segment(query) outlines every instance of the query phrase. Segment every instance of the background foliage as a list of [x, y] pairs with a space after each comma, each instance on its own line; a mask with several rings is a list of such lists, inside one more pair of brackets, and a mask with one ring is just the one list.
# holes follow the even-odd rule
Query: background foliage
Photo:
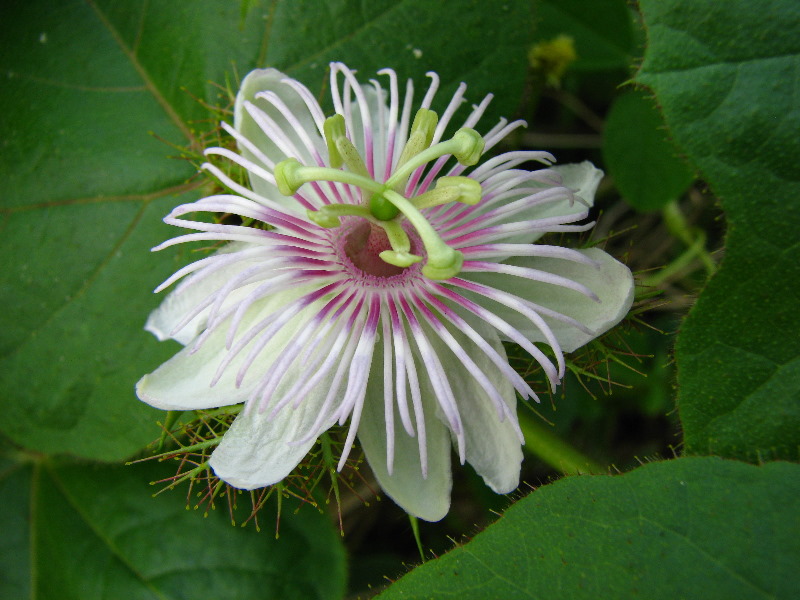
[[[486, 123], [521, 114], [531, 125], [516, 143], [551, 150], [564, 162], [591, 158], [609, 172], [598, 203], [604, 213], [593, 236], [638, 271], [643, 298], [659, 290], [660, 306], [641, 317], [668, 335], [637, 327], [624, 329], [602, 347], [647, 377], [614, 363], [598, 382], [577, 370], [553, 405], [540, 407], [551, 432], [625, 474], [562, 478], [531, 455], [526, 462], [526, 480], [538, 490], [521, 499], [471, 541], [464, 540], [510, 502], [490, 494], [467, 472], [456, 483], [455, 507], [444, 523], [423, 528], [422, 541], [439, 555], [451, 547], [447, 534], [466, 543], [414, 570], [382, 593], [381, 598], [516, 597], [789, 598], [798, 586], [798, 449], [800, 445], [800, 236], [800, 110], [796, 92], [800, 70], [800, 6], [792, 0], [641, 0], [637, 8], [622, 0], [455, 1], [233, 1], [13, 0], [0, 7], [0, 103], [1, 177], [0, 372], [2, 455], [0, 462], [0, 597], [9, 598], [364, 598], [416, 561], [407, 522], [390, 503], [345, 503], [344, 543], [331, 518], [310, 508], [282, 510], [280, 539], [255, 527], [231, 527], [224, 506], [202, 519], [174, 492], [150, 500], [147, 482], [169, 476], [159, 465], [124, 467], [112, 465], [139, 454], [156, 435], [160, 414], [134, 399], [133, 384], [177, 349], [154, 341], [141, 325], [158, 300], [150, 291], [190, 256], [189, 250], [149, 254], [149, 249], [172, 234], [160, 219], [173, 206], [203, 194], [194, 166], [169, 145], [200, 151], [216, 126], [206, 105], [226, 107], [239, 79], [255, 66], [274, 65], [323, 94], [327, 62], [340, 59], [366, 76], [387, 65], [424, 86], [427, 70], [442, 76], [441, 99], [465, 80], [471, 101], [496, 93]], [[530, 47], [560, 35], [571, 36], [577, 56], [555, 88], [527, 61]], [[672, 335], [695, 297], [675, 343], [673, 377]], [[638, 467], [640, 457], [665, 460]], [[531, 433], [541, 420], [530, 414]]]

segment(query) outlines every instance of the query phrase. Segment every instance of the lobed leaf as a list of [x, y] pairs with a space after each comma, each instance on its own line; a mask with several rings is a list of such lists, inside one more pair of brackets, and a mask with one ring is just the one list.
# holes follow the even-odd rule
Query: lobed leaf
[[729, 225], [724, 261], [682, 326], [676, 348], [679, 389], [678, 403], [688, 453], [714, 454], [751, 461], [800, 458], [800, 287], [800, 202], [800, 110], [796, 90], [800, 80], [800, 39], [788, 24], [800, 22], [800, 5], [792, 0], [772, 0], [756, 3], [739, 0], [721, 3], [707, 0], [688, 3], [675, 0], [642, 0], [641, 5], [650, 43], [637, 80], [653, 88], [676, 144], [698, 168], [724, 207]]

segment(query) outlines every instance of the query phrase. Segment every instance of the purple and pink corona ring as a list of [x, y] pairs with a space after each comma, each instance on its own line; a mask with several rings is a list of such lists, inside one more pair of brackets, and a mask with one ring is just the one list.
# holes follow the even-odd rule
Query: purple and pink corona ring
[[[176, 285], [145, 325], [161, 340], [173, 338], [186, 347], [136, 384], [139, 399], [160, 409], [185, 410], [244, 405], [209, 459], [216, 476], [238, 489], [255, 489], [280, 482], [300, 463], [322, 434], [337, 424], [346, 427], [340, 469], [357, 439], [382, 490], [409, 514], [432, 522], [443, 518], [450, 506], [451, 454], [470, 464], [495, 493], [509, 493], [519, 485], [523, 438], [517, 418], [517, 398], [538, 401], [535, 392], [509, 364], [502, 341], [515, 342], [540, 364], [553, 389], [565, 374], [564, 356], [608, 330], [626, 316], [633, 299], [633, 279], [629, 269], [598, 248], [578, 250], [536, 243], [545, 233], [588, 231], [587, 217], [602, 173], [589, 163], [553, 167], [554, 158], [548, 152], [520, 150], [494, 155], [491, 149], [523, 123], [502, 121], [489, 128], [477, 126], [492, 97], [465, 109], [462, 83], [439, 116], [431, 107], [440, 81], [434, 72], [418, 106], [411, 80], [402, 95], [396, 72], [386, 69], [365, 84], [348, 67], [336, 62], [329, 69], [334, 115], [327, 118], [313, 94], [302, 84], [273, 69], [252, 71], [243, 81], [235, 103], [234, 126], [221, 125], [237, 142], [239, 152], [213, 147], [204, 152], [230, 161], [249, 174], [249, 186], [241, 185], [212, 163], [203, 167], [229, 191], [176, 207], [164, 222], [193, 231], [157, 246], [156, 250], [197, 240], [224, 243], [218, 250], [177, 271], [157, 291]], [[236, 223], [187, 220], [184, 215], [200, 212], [239, 216]]]

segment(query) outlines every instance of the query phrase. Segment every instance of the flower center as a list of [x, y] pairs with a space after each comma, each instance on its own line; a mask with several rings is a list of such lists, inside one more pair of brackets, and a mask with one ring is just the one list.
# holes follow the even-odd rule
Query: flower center
[[[328, 228], [341, 227], [341, 216], [355, 216], [363, 218], [370, 227], [358, 235], [352, 232], [352, 243], [348, 237], [348, 255], [355, 264], [354, 255], [366, 265], [365, 271], [374, 274], [380, 271], [396, 272], [386, 267], [373, 265], [378, 259], [391, 267], [402, 269], [422, 260], [421, 256], [411, 253], [411, 243], [401, 223], [407, 222], [415, 229], [428, 255], [421, 274], [431, 279], [447, 279], [459, 274], [464, 256], [443, 241], [421, 210], [453, 202], [475, 204], [481, 200], [481, 188], [478, 182], [467, 177], [442, 177], [437, 180], [435, 188], [412, 198], [406, 198], [400, 192], [406, 185], [409, 176], [418, 168], [445, 155], [452, 155], [464, 166], [476, 165], [483, 151], [485, 141], [474, 129], [465, 128], [458, 130], [451, 139], [431, 145], [438, 118], [432, 110], [420, 109], [415, 118], [406, 144], [391, 176], [383, 183], [372, 179], [352, 141], [347, 136], [344, 116], [337, 114], [327, 119], [324, 128], [331, 167], [308, 167], [291, 158], [280, 162], [275, 166], [274, 175], [279, 191], [285, 195], [295, 195], [302, 184], [314, 181], [329, 181], [345, 183], [362, 189], [361, 204], [328, 204], [315, 211], [308, 211], [308, 217], [320, 226]], [[358, 241], [362, 235], [365, 241]]]
[[392, 249], [389, 239], [384, 229], [367, 221], [360, 221], [345, 235], [344, 252], [356, 268], [368, 274], [378, 277], [392, 277], [403, 272], [404, 268], [389, 263], [380, 258], [380, 253]]

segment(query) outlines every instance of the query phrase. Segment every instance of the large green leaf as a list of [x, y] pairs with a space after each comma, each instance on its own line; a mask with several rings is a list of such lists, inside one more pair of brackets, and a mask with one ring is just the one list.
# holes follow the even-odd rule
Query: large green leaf
[[467, 99], [476, 103], [488, 93], [496, 94], [483, 122], [492, 125], [499, 116], [511, 117], [517, 108], [527, 72], [526, 52], [533, 29], [532, 3], [519, 1], [498, 3], [469, 0], [434, 2], [427, 0], [383, 0], [375, 2], [360, 2], [353, 0], [334, 0], [321, 3], [317, 0], [291, 0], [277, 3], [271, 18], [271, 32], [265, 55], [266, 62], [279, 67], [313, 87], [323, 77], [329, 61], [339, 60], [359, 70], [362, 77], [370, 78], [376, 70], [387, 67], [395, 69], [401, 77], [413, 77], [422, 91], [427, 88], [426, 72], [435, 71], [441, 76], [442, 88], [436, 106], [443, 107], [443, 103], [462, 81], [469, 84]]
[[761, 467], [713, 458], [683, 458], [644, 466], [623, 476], [572, 476], [541, 488], [511, 507], [500, 520], [466, 544], [412, 571], [381, 594], [380, 599], [445, 599], [526, 598], [615, 599], [646, 598], [650, 600], [685, 598], [732, 600], [795, 598], [800, 581], [796, 567], [800, 554], [800, 517], [794, 501], [800, 492], [800, 465], [774, 462]]
[[[502, 9], [466, 1], [430, 5], [422, 0], [372, 2], [338, 1], [219, 2], [215, 0], [134, 2], [105, 0], [71, 1], [19, 0], [5, 3], [0, 21], [0, 67], [5, 77], [0, 103], [0, 138], [3, 142], [0, 176], [3, 182], [0, 293], [0, 391], [6, 408], [0, 428], [19, 444], [44, 452], [63, 451], [95, 459], [116, 460], [132, 453], [154, 437], [155, 413], [134, 399], [135, 381], [177, 350], [174, 344], [159, 344], [141, 329], [148, 313], [159, 301], [150, 291], [191, 254], [176, 248], [151, 256], [149, 248], [175, 234], [159, 222], [172, 206], [200, 196], [190, 163], [168, 158], [177, 152], [148, 132], [176, 145], [200, 148], [202, 133], [212, 127], [207, 110], [196, 100], [225, 105], [230, 99], [215, 83], [235, 88], [237, 79], [256, 66], [270, 64], [303, 78], [312, 89], [325, 89], [324, 73], [328, 60], [344, 60], [370, 78], [376, 69], [392, 65], [424, 86], [426, 70], [439, 70], [444, 92], [463, 79], [475, 84], [468, 97], [476, 101], [492, 87], [501, 95], [491, 116], [515, 108], [525, 79], [525, 50], [531, 17], [528, 3], [509, 3]], [[458, 27], [447, 26], [458, 15]]]
[[[297, 516], [283, 512], [279, 540], [268, 530], [258, 534], [252, 525], [248, 528], [232, 527], [224, 504], [204, 519], [197, 513], [186, 511], [179, 493], [172, 492], [152, 499], [147, 481], [165, 476], [163, 467], [104, 467], [8, 464], [0, 474], [0, 498], [4, 509], [0, 515], [0, 528], [3, 532], [0, 548], [0, 597], [11, 599], [26, 598], [33, 600], [167, 599], [212, 598], [227, 599], [254, 598], [341, 598], [345, 583], [345, 560], [339, 537], [328, 518], [308, 506]], [[267, 509], [260, 515], [262, 520], [274, 518], [274, 510]]]
[[679, 406], [687, 452], [710, 453], [750, 460], [800, 457], [800, 241], [800, 104], [797, 100], [797, 88], [800, 83], [800, 37], [796, 35], [800, 16], [800, 4], [792, 0], [680, 2], [676, 0], [641, 0], [650, 43], [638, 80], [654, 89], [675, 142], [697, 166], [723, 204], [729, 224], [725, 257], [719, 274], [710, 282], [682, 327], [676, 350], [680, 389]]
[[[2, 259], [5, 267], [0, 278], [2, 354], [0, 386], [8, 407], [2, 427], [16, 442], [47, 452], [66, 451], [94, 458], [118, 459], [141, 447], [152, 435], [153, 412], [134, 400], [131, 387], [140, 375], [164, 360], [176, 348], [157, 344], [140, 330], [147, 314], [159, 300], [150, 291], [183, 260], [181, 250], [155, 258], [147, 250], [171, 234], [159, 220], [178, 199], [194, 169], [186, 162], [168, 159], [173, 149], [149, 135], [150, 130], [173, 143], [188, 144], [193, 135], [187, 122], [193, 115], [180, 115], [174, 98], [188, 94], [151, 76], [154, 67], [137, 54], [137, 46], [149, 37], [143, 20], [146, 3], [124, 3], [132, 13], [128, 29], [139, 31], [138, 41], [130, 41], [99, 7], [90, 2], [59, 3], [45, 2], [15, 2], [5, 8], [0, 26], [4, 43], [0, 64], [10, 75], [0, 100], [0, 108], [7, 117], [0, 126], [5, 148], [0, 173], [4, 181]], [[165, 45], [160, 63], [174, 65], [173, 78], [189, 79], [195, 63], [175, 63]], [[223, 70], [207, 70], [205, 76], [222, 79]], [[182, 22], [188, 32], [201, 17]], [[172, 49], [189, 42], [177, 37]], [[238, 10], [229, 10], [232, 19], [238, 18]]]

